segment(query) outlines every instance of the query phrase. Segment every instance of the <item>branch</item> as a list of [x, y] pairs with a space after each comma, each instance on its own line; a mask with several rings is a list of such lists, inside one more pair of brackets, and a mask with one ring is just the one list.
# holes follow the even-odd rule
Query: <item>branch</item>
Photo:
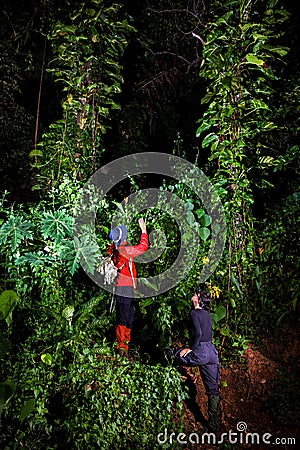
[[152, 54], [153, 56], [162, 55], [166, 55], [175, 56], [177, 58], [182, 60], [189, 65], [192, 63], [185, 58], [184, 57], [173, 52], [167, 51], [163, 51], [155, 52], [150, 49], [148, 49]]
[[202, 37], [196, 34], [197, 33], [192, 32], [192, 36], [196, 38], [201, 42], [203, 46], [205, 45], [205, 41], [201, 38]]
[[145, 10], [148, 10], [156, 14], [171, 13], [188, 13], [200, 23], [202, 24], [198, 16], [189, 10], [187, 9], [175, 9], [177, 8], [172, 9], [156, 10], [150, 7], [149, 7]]

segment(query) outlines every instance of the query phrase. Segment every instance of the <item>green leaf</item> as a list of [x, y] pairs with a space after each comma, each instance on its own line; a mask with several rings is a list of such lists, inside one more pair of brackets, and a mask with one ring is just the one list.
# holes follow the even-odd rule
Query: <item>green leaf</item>
[[226, 317], [226, 307], [222, 305], [219, 305], [214, 313], [211, 314], [215, 323], [217, 323]]
[[273, 123], [275, 122], [270, 122], [272, 121], [265, 123], [262, 128], [262, 129], [267, 130], [273, 130], [278, 128], [278, 126]]
[[240, 285], [239, 282], [236, 277], [232, 274], [231, 277], [233, 283], [237, 289], [241, 297], [243, 297], [243, 293]]
[[60, 34], [62, 33], [66, 33], [70, 32], [71, 33], [75, 33], [77, 31], [78, 33], [78, 29], [77, 26], [73, 25], [68, 25], [70, 26], [65, 25], [61, 27], [62, 28], [57, 30]]
[[201, 104], [205, 104], [211, 102], [211, 101], [215, 94], [211, 92], [208, 92], [203, 98], [202, 96], [201, 103]]
[[16, 390], [16, 384], [12, 381], [8, 381], [0, 383], [0, 403], [5, 404], [11, 399], [14, 394]]
[[21, 422], [28, 417], [30, 413], [34, 410], [35, 406], [35, 400], [36, 399], [32, 398], [28, 400], [22, 408], [19, 419], [20, 419]]
[[235, 308], [236, 307], [236, 303], [234, 299], [232, 298], [230, 298], [230, 306], [231, 304], [232, 308]]
[[195, 222], [193, 213], [191, 212], [193, 211], [188, 210], [186, 213], [187, 222], [188, 222], [191, 227], [194, 223]]
[[48, 353], [44, 354], [42, 354], [41, 357], [42, 362], [47, 365], [51, 365], [53, 363], [53, 359], [52, 355], [51, 355]]
[[140, 285], [145, 284], [145, 285], [150, 287], [154, 290], [158, 291], [159, 287], [158, 285], [154, 283], [149, 281], [149, 279], [142, 277], [138, 279], [140, 280], [139, 281]]
[[69, 326], [71, 326], [74, 313], [75, 308], [73, 307], [75, 306], [71, 305], [65, 308], [62, 313], [62, 317], [68, 322]]
[[255, 108], [260, 109], [270, 110], [269, 106], [266, 103], [259, 99], [252, 99], [252, 102], [255, 107]]
[[32, 230], [34, 225], [31, 221], [23, 219], [25, 217], [11, 215], [5, 223], [1, 226], [0, 231], [0, 244], [8, 242], [13, 252], [17, 249], [21, 242], [23, 242], [25, 238], [30, 239], [32, 238]]
[[73, 241], [64, 241], [64, 245], [61, 250], [60, 257], [65, 260], [66, 260], [68, 270], [69, 270], [72, 275], [73, 275], [80, 266], [81, 264], [80, 260], [81, 252], [76, 249]]
[[213, 133], [209, 133], [203, 140], [202, 142], [202, 146], [203, 148], [208, 147], [211, 142], [216, 141], [219, 139], [217, 135]]
[[246, 55], [246, 59], [249, 63], [261, 66], [266, 63], [264, 61], [258, 58], [253, 54], [250, 53]]
[[205, 213], [205, 210], [202, 208], [198, 208], [200, 209], [195, 210], [195, 213], [197, 216], [199, 220]]
[[9, 326], [10, 326], [12, 319], [12, 312], [15, 307], [17, 304], [18, 300], [18, 296], [16, 292], [12, 290], [6, 290], [1, 293], [0, 298], [0, 319], [5, 319], [8, 325]]
[[44, 239], [50, 238], [54, 240], [55, 242], [59, 243], [66, 237], [71, 237], [72, 235], [73, 217], [64, 210], [52, 212], [43, 212], [43, 218], [41, 221], [41, 231]]
[[278, 160], [275, 160], [273, 157], [269, 156], [263, 156], [258, 158], [258, 165], [260, 168], [264, 168], [268, 167], [275, 166], [278, 164]]
[[211, 146], [211, 152], [213, 153], [216, 149], [220, 143], [218, 140], [214, 142], [213, 143]]
[[74, 236], [73, 240], [74, 246], [74, 260], [79, 261], [85, 271], [89, 273], [94, 274], [95, 270], [97, 266], [101, 260], [101, 255], [97, 244], [88, 233], [80, 236]]
[[270, 50], [271, 52], [279, 54], [281, 56], [285, 56], [290, 50], [290, 48], [288, 47], [277, 47], [273, 48], [270, 48]]
[[211, 223], [211, 217], [207, 214], [205, 214], [201, 216], [200, 220], [200, 224], [204, 227], [208, 227]]
[[15, 260], [15, 264], [18, 266], [21, 266], [27, 263], [33, 268], [34, 268], [42, 266], [52, 267], [56, 260], [53, 256], [49, 255], [45, 255], [42, 251], [38, 251], [36, 252], [26, 252], [26, 253]]
[[210, 233], [210, 230], [208, 228], [204, 227], [200, 228], [199, 229], [199, 235], [201, 238], [201, 239], [205, 241], [209, 237]]
[[153, 304], [155, 304], [155, 300], [151, 297], [147, 297], [149, 298], [143, 299], [140, 301], [141, 306], [145, 308]]
[[29, 157], [33, 157], [40, 156], [42, 157], [44, 155], [42, 151], [37, 149], [32, 150], [29, 154]]
[[6, 354], [9, 353], [10, 349], [11, 349], [11, 345], [10, 341], [6, 337], [0, 336], [0, 359], [3, 359]]
[[222, 83], [226, 90], [229, 91], [231, 90], [231, 87], [232, 81], [231, 77], [227, 76], [226, 76], [222, 79]]
[[197, 129], [196, 133], [196, 137], [199, 137], [203, 132], [208, 130], [208, 129], [213, 125], [205, 121], [203, 121], [202, 125]]

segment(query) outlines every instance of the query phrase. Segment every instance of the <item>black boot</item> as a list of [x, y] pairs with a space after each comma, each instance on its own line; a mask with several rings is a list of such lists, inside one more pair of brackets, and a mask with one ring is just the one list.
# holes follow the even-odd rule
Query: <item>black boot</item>
[[219, 407], [220, 401], [220, 396], [218, 395], [209, 395], [208, 398], [208, 427], [209, 431], [213, 433], [217, 433], [219, 431], [220, 427], [220, 411]]

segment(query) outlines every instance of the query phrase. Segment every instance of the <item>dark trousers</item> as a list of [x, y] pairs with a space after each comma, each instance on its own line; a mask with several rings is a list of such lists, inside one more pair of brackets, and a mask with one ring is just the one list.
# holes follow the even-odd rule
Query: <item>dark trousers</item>
[[191, 367], [200, 366], [200, 371], [201, 377], [206, 390], [206, 395], [219, 395], [220, 367], [218, 353], [215, 347], [211, 341], [206, 343], [202, 343], [198, 348], [191, 351], [186, 356], [182, 357], [179, 354], [182, 348], [175, 353], [175, 357], [178, 362], [182, 365]]
[[116, 325], [121, 325], [131, 329], [133, 324], [134, 316], [134, 309], [133, 298], [127, 298], [122, 296], [116, 295]]
[[134, 297], [134, 289], [130, 286], [116, 286], [115, 289], [114, 294], [116, 302], [116, 325], [121, 325], [131, 329], [133, 324], [134, 316], [134, 305], [133, 301]]

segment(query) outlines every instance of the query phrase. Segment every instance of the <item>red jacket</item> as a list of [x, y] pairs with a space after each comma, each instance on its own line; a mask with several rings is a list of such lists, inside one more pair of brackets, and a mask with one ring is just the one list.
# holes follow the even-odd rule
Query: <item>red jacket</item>
[[114, 243], [111, 244], [107, 252], [109, 255], [113, 255], [113, 260], [114, 264], [119, 270], [119, 272], [116, 284], [118, 286], [130, 286], [136, 289], [137, 284], [136, 282], [137, 274], [134, 261], [134, 257], [135, 257], [147, 251], [149, 246], [148, 236], [145, 232], [141, 234], [139, 245], [130, 246], [124, 241], [117, 249]]

